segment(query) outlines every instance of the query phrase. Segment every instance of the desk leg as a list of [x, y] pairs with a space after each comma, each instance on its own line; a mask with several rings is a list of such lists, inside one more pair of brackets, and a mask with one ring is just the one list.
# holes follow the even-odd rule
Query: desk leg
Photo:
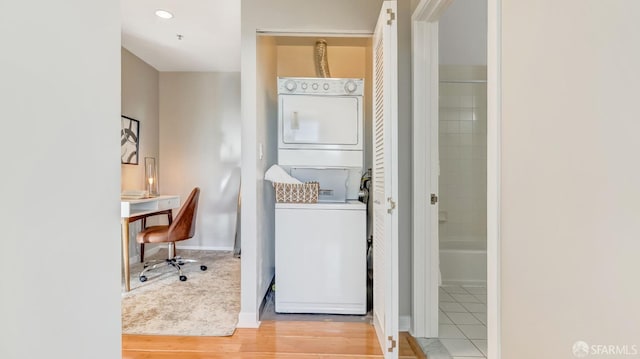
[[124, 272], [125, 292], [130, 291], [130, 279], [129, 256], [129, 218], [121, 218], [122, 236], [122, 244], [123, 262]]

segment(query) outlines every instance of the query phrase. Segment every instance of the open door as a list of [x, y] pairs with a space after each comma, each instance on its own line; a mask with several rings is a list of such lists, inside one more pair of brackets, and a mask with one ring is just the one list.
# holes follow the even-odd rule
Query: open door
[[373, 317], [375, 329], [385, 358], [398, 358], [398, 218], [396, 201], [398, 197], [398, 145], [397, 141], [398, 113], [397, 39], [396, 1], [384, 1], [373, 37], [373, 89], [374, 93], [373, 106], [374, 121], [373, 140], [374, 149], [372, 178], [373, 190], [373, 265], [374, 271], [373, 288], [374, 292]]

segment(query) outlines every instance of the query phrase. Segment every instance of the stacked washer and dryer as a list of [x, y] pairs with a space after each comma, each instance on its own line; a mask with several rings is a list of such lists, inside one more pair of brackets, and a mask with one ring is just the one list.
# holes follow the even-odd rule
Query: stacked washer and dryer
[[363, 104], [364, 79], [312, 78], [278, 78], [278, 164], [300, 181], [318, 181], [320, 186], [318, 203], [276, 203], [275, 216], [275, 264], [276, 282], [275, 311], [282, 313], [367, 314], [366, 277], [366, 206], [358, 198], [364, 162], [364, 127]]

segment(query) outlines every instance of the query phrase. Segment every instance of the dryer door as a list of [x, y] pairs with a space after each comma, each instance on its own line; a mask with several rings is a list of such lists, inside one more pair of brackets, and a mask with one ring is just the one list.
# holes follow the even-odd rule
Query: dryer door
[[356, 96], [326, 96], [304, 95], [280, 95], [279, 127], [279, 148], [292, 149], [327, 149], [362, 150], [362, 111], [361, 98]]

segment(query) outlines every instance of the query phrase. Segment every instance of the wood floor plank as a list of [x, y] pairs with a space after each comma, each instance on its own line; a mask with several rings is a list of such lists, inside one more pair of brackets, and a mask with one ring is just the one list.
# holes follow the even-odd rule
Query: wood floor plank
[[297, 359], [378, 359], [383, 357], [380, 355], [347, 355], [337, 354], [324, 355], [320, 354], [282, 353], [184, 353], [166, 352], [162, 353], [156, 352], [144, 352], [124, 351], [122, 359], [199, 359], [203, 358], [210, 359]]
[[[198, 337], [135, 335], [122, 335], [123, 355], [123, 359], [196, 359], [205, 358], [214, 359], [218, 358], [233, 359], [274, 359], [279, 358], [322, 359], [337, 358], [360, 359], [383, 358], [373, 326], [365, 323], [309, 322], [277, 322], [263, 322], [259, 329], [239, 329], [230, 337]], [[410, 336], [406, 332], [399, 337], [400, 358], [424, 358], [417, 355], [410, 342]]]
[[402, 359], [408, 359], [412, 358], [419, 359], [427, 359], [419, 345], [413, 337], [407, 332], [399, 332], [400, 342], [399, 349], [399, 357]]

